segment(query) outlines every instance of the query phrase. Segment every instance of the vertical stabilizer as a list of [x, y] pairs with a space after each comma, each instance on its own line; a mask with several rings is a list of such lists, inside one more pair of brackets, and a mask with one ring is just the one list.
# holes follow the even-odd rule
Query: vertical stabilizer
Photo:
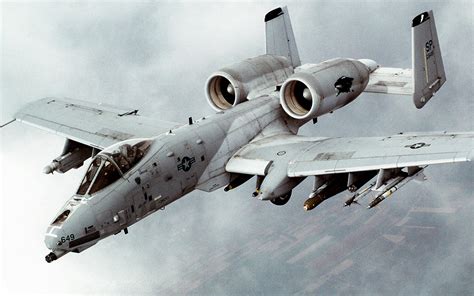
[[294, 68], [301, 65], [301, 64], [295, 40], [287, 8], [286, 6], [277, 8], [269, 12], [265, 15], [266, 37], [266, 53], [269, 54], [287, 57], [291, 62]]
[[434, 94], [444, 83], [446, 79], [439, 43], [433, 13], [433, 11], [424, 12], [415, 17], [412, 22], [412, 57], [413, 79], [414, 87], [413, 100], [417, 108], [422, 108]]

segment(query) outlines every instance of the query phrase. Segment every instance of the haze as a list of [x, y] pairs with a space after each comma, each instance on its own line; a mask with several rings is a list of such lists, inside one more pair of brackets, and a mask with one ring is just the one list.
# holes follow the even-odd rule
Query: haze
[[[130, 228], [128, 235], [120, 234], [107, 239], [81, 254], [70, 254], [51, 264], [45, 263], [44, 231], [62, 205], [75, 191], [87, 165], [64, 174], [44, 175], [41, 169], [61, 152], [65, 139], [28, 126], [14, 123], [1, 130], [1, 194], [2, 290], [10, 294], [54, 293], [67, 294], [197, 294], [206, 295], [245, 294], [422, 295], [471, 294], [474, 287], [474, 231], [473, 164], [431, 166], [426, 171], [428, 181], [421, 183], [412, 182], [372, 211], [358, 206], [342, 208], [346, 195], [338, 195], [311, 212], [304, 212], [301, 206], [312, 188], [310, 178], [301, 184], [285, 208], [251, 198], [255, 180], [231, 192], [218, 191], [211, 194], [196, 191]], [[140, 114], [185, 123], [189, 116], [198, 117], [213, 113], [204, 98], [204, 81], [214, 71], [228, 64], [264, 53], [264, 14], [282, 2], [250, 3], [88, 3], [2, 3], [1, 80], [1, 123], [7, 122], [23, 104], [47, 96], [62, 96], [132, 107], [140, 110]], [[335, 57], [370, 58], [385, 66], [411, 67], [411, 18], [429, 8], [434, 11], [448, 82], [423, 109], [417, 110], [409, 97], [365, 94], [343, 109], [322, 117], [316, 125], [309, 124], [302, 129], [302, 134], [320, 136], [381, 136], [406, 131], [472, 131], [473, 39], [473, 2], [435, 2], [421, 1], [393, 2], [371, 1], [361, 3], [316, 1], [287, 3], [302, 62], [318, 62]]]

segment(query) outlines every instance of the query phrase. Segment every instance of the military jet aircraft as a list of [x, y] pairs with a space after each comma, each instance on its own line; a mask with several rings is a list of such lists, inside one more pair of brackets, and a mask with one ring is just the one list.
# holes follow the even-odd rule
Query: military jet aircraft
[[336, 138], [299, 136], [298, 131], [301, 126], [350, 103], [364, 92], [411, 95], [417, 108], [422, 108], [446, 80], [433, 12], [423, 12], [412, 20], [412, 69], [382, 67], [371, 59], [336, 58], [316, 64], [301, 64], [287, 8], [279, 7], [267, 13], [264, 18], [266, 29], [266, 54], [248, 59], [226, 67], [210, 75], [205, 86], [207, 101], [218, 113], [182, 125], [139, 115], [138, 110], [63, 98], [45, 98], [25, 106], [15, 116], [16, 120], [53, 132], [66, 138], [62, 154], [44, 169], [45, 173], [63, 173], [82, 166], [87, 159], [93, 158], [76, 191], [60, 210], [47, 229], [44, 243], [51, 251], [45, 258], [49, 263], [70, 252], [80, 253], [108, 236], [128, 231], [128, 227], [194, 190], [210, 192], [223, 188], [227, 192], [256, 176], [254, 198], [282, 206], [288, 202], [293, 189], [308, 176], [314, 179], [313, 188], [303, 206], [308, 212], [325, 200], [347, 189], [354, 194], [344, 205], [350, 205], [369, 193], [375, 195], [368, 208], [372, 208], [412, 179], [423, 179], [422, 172], [427, 165], [471, 161], [473, 153], [473, 132], [408, 133], [382, 137], [360, 137]]

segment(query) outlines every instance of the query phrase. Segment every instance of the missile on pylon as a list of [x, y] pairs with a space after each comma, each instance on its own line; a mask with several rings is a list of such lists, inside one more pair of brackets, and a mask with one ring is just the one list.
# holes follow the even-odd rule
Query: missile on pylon
[[350, 198], [345, 202], [344, 207], [349, 206], [353, 203], [354, 203], [358, 204], [358, 200], [359, 200], [369, 193], [371, 188], [375, 185], [375, 182], [373, 182], [370, 184], [365, 188], [356, 193]]
[[357, 194], [354, 194], [352, 197], [345, 201], [344, 207], [349, 206], [354, 203], [358, 203], [357, 204], [359, 203], [355, 200], [357, 196]]
[[369, 209], [374, 207], [379, 203], [384, 200], [391, 195], [396, 191], [402, 187], [409, 181], [413, 178], [412, 177], [408, 178], [409, 177], [405, 177], [396, 184], [391, 187], [387, 190], [380, 194], [370, 203], [368, 207]]
[[385, 199], [385, 198], [382, 197], [382, 195], [378, 195], [376, 198], [371, 201], [367, 208], [369, 209], [374, 207], [379, 204], [379, 203]]
[[401, 188], [408, 183], [408, 182], [416, 177], [421, 174], [424, 168], [419, 168], [411, 175], [402, 177], [398, 177], [386, 190], [378, 195], [372, 200], [367, 208], [369, 209], [374, 207], [382, 201], [393, 194], [396, 191]]
[[[374, 207], [389, 196], [396, 191], [405, 184], [408, 182], [404, 182], [402, 185], [401, 182], [401, 181], [397, 184], [401, 184], [398, 186], [395, 185], [386, 191], [378, 195], [375, 199], [371, 201], [368, 207], [369, 209]], [[406, 178], [402, 179], [405, 180]]]

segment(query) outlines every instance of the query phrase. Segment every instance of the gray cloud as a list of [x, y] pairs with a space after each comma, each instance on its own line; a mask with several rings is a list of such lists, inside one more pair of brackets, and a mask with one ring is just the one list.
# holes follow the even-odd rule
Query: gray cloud
[[[44, 264], [43, 232], [57, 210], [76, 188], [85, 168], [54, 176], [41, 174], [41, 169], [61, 151], [63, 142], [62, 138], [16, 123], [1, 131], [2, 286], [10, 293], [147, 294], [290, 294], [383, 294], [420, 295], [469, 294], [474, 287], [469, 275], [473, 273], [473, 170], [471, 164], [431, 167], [425, 171], [429, 179], [421, 184], [411, 183], [372, 212], [360, 207], [341, 208], [345, 196], [336, 196], [309, 213], [302, 212], [302, 205], [312, 183], [308, 179], [294, 191], [292, 200], [284, 207], [277, 207], [250, 198], [254, 180], [232, 192], [193, 193], [132, 227], [127, 237], [121, 234], [105, 240], [80, 255], [71, 254], [52, 264]], [[25, 103], [48, 95], [72, 97], [140, 108], [142, 114], [175, 121], [210, 114], [211, 110], [204, 102], [203, 88], [206, 78], [217, 68], [264, 52], [263, 15], [279, 3], [220, 3], [157, 3], [62, 3], [28, 4], [2, 3], [2, 66], [1, 121], [5, 122]], [[449, 82], [424, 109], [416, 110], [409, 97], [364, 95], [350, 105], [302, 129], [302, 134], [319, 136], [384, 135], [403, 131], [472, 130], [473, 99], [469, 88], [472, 84], [472, 2], [395, 2], [373, 1], [360, 3], [319, 1], [288, 4], [301, 57], [306, 62], [318, 62], [335, 56], [374, 59], [385, 66], [410, 67], [410, 23], [413, 16], [427, 9], [434, 9]], [[446, 210], [440, 213], [429, 213], [433, 208]]]

